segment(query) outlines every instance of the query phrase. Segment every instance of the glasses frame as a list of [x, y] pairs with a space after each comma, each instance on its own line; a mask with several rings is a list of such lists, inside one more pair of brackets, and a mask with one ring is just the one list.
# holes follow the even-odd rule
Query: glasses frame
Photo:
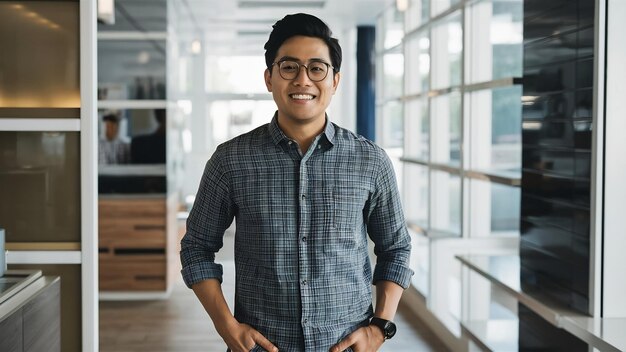
[[[279, 76], [285, 80], [295, 80], [299, 76], [301, 67], [304, 67], [307, 77], [313, 82], [320, 82], [324, 80], [328, 77], [328, 74], [331, 70], [334, 71], [334, 66], [326, 62], [319, 60], [313, 61], [307, 65], [299, 63], [297, 61], [289, 59], [286, 59], [278, 61], [272, 63], [272, 67], [273, 66], [278, 64]], [[322, 78], [318, 80], [311, 78], [309, 71], [309, 65], [312, 63], [321, 63], [326, 65], [327, 67], [326, 75]], [[292, 78], [285, 78], [282, 74], [280, 67], [283, 62], [291, 62], [295, 63], [297, 67], [297, 71], [296, 75]]]

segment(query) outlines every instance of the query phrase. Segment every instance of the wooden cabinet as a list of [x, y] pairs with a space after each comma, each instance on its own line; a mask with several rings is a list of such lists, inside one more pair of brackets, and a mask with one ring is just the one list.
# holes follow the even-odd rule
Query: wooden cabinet
[[0, 350], [5, 351], [23, 351], [22, 334], [22, 316], [21, 311], [8, 317], [4, 320], [0, 322]]
[[167, 226], [167, 208], [165, 196], [161, 198], [149, 197], [144, 198], [130, 197], [101, 198], [99, 202], [99, 285], [101, 291], [167, 291], [167, 249], [168, 245]]
[[0, 315], [0, 351], [7, 352], [61, 352], [60, 331], [61, 320], [60, 315], [60, 281], [58, 277], [49, 277], [45, 276], [38, 279], [3, 303], [0, 312], [6, 310], [12, 311], [6, 316]]

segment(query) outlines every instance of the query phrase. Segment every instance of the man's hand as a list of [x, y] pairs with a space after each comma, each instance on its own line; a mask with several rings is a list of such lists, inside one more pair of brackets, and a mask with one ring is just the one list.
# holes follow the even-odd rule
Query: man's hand
[[234, 321], [219, 332], [220, 334], [229, 348], [233, 352], [250, 352], [256, 344], [270, 352], [278, 352], [278, 348], [275, 346], [266, 338], [260, 333], [249, 325]]
[[356, 330], [330, 349], [330, 352], [341, 352], [351, 346], [354, 352], [376, 352], [384, 342], [384, 335], [380, 328], [373, 326], [366, 326]]

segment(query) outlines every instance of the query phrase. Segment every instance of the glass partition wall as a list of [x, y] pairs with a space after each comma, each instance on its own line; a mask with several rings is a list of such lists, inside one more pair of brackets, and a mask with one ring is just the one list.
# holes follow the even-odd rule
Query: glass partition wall
[[521, 120], [522, 32], [523, 0], [491, 0], [465, 1], [413, 0], [403, 13], [392, 5], [380, 16], [377, 25], [377, 141], [396, 161], [406, 219], [413, 240], [412, 267], [415, 272], [412, 291], [418, 294], [427, 308], [458, 338], [461, 333], [459, 321], [469, 319], [511, 317], [517, 306], [478, 278], [462, 270], [454, 255], [470, 253], [518, 254], [519, 243], [521, 143]]
[[95, 228], [96, 201], [95, 197], [96, 179], [95, 91], [89, 84], [95, 80], [95, 18], [89, 15], [95, 13], [94, 2], [79, 0], [57, 1], [0, 1], [0, 105], [0, 228], [5, 229], [8, 270], [40, 270], [45, 276], [59, 276], [61, 280], [61, 351], [89, 351], [97, 348], [97, 291]]

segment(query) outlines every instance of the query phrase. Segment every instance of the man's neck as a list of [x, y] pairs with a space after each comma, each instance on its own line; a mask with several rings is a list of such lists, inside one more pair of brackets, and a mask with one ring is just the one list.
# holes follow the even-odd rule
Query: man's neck
[[325, 128], [326, 120], [325, 116], [312, 120], [308, 121], [296, 122], [290, 119], [282, 118], [279, 112], [278, 119], [278, 125], [288, 138], [295, 140], [298, 144], [303, 154], [305, 154], [314, 140]]

